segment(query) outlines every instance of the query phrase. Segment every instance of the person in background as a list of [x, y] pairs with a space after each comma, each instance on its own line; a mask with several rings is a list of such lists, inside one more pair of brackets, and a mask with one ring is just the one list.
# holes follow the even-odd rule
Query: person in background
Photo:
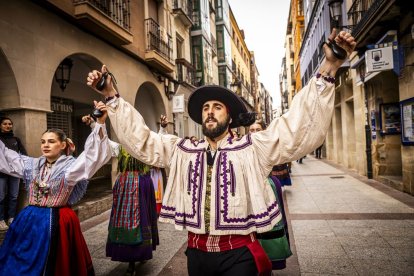
[[322, 157], [321, 158], [323, 144], [319, 146], [315, 151], [315, 156], [317, 159], [321, 159]]
[[[259, 233], [257, 236], [261, 244], [272, 263], [272, 270], [280, 270], [286, 268], [286, 259], [292, 255], [290, 245], [288, 227], [283, 198], [282, 191], [282, 186], [277, 177], [270, 174], [267, 180], [268, 184], [271, 186], [282, 214], [282, 219], [271, 231], [263, 233]], [[255, 121], [249, 128], [249, 133], [253, 133], [262, 131], [266, 129], [266, 124], [262, 121]]]
[[[108, 228], [108, 234], [106, 246], [106, 256], [111, 257], [111, 261], [128, 262], [128, 268], [125, 274], [127, 276], [131, 276], [135, 274], [135, 266], [136, 262], [144, 262], [153, 258], [153, 252], [159, 244], [159, 239], [157, 221], [157, 200], [161, 201], [163, 192], [162, 175], [159, 168], [155, 168], [145, 164], [134, 158], [119, 144], [113, 141], [109, 140], [112, 156], [118, 158], [118, 174], [113, 189], [113, 203]], [[160, 134], [167, 134], [166, 128], [168, 123], [166, 115], [160, 115]], [[82, 116], [82, 121], [93, 129], [95, 124], [94, 120], [90, 115]]]
[[289, 170], [289, 166], [288, 163], [284, 163], [282, 164], [273, 166], [272, 170], [271, 175], [277, 177], [280, 182], [281, 186], [291, 186], [292, 184]]
[[[282, 164], [273, 166], [271, 174], [272, 176], [277, 177], [278, 180], [282, 187], [283, 186], [290, 186], [291, 184], [291, 180], [289, 172], [289, 165], [288, 163], [284, 163]], [[252, 133], [258, 132], [266, 129], [266, 124], [262, 121], [257, 121], [249, 127], [249, 132]]]
[[10, 227], [0, 248], [0, 275], [79, 275], [83, 276], [94, 275], [94, 270], [91, 257], [82, 233], [79, 220], [75, 213], [70, 207], [81, 199], [86, 191], [89, 179], [105, 164], [109, 161], [111, 157], [105, 125], [106, 111], [100, 119], [85, 143], [84, 150], [77, 159], [71, 155], [76, 147], [61, 129], [49, 129], [44, 132], [40, 140], [42, 156], [38, 158], [25, 156], [7, 148], [4, 143], [0, 141], [0, 172], [16, 177], [23, 178], [28, 195], [29, 205], [18, 214]]
[[[2, 173], [0, 173], [0, 230], [4, 231], [8, 229], [8, 225], [12, 223], [16, 214], [18, 193], [19, 193], [19, 184], [20, 180], [19, 178]], [[20, 139], [14, 135], [13, 130], [13, 123], [11, 119], [7, 117], [0, 117], [0, 139], [6, 146], [8, 148], [14, 151], [23, 155], [28, 155]], [[8, 214], [6, 218], [5, 210], [5, 202], [8, 202]], [[7, 217], [7, 225], [6, 223], [6, 219]]]

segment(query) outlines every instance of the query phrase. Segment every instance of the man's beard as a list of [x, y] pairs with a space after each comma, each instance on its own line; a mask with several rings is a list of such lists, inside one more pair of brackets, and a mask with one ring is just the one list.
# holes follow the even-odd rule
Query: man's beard
[[219, 122], [214, 118], [212, 118], [216, 123], [217, 121], [217, 126], [213, 128], [209, 129], [206, 125], [208, 119], [209, 120], [211, 118], [206, 119], [207, 120], [203, 122], [202, 127], [202, 131], [205, 136], [211, 139], [213, 139], [218, 137], [221, 135], [228, 129], [230, 120], [230, 116], [228, 116], [226, 120], [223, 122]]

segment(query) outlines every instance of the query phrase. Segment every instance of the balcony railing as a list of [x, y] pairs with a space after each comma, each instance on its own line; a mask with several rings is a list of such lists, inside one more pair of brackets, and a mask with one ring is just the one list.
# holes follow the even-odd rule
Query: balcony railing
[[383, 5], [386, 4], [388, 0], [355, 0], [352, 5], [348, 12], [348, 19], [350, 20], [350, 24], [354, 26], [352, 33], [353, 36], [356, 37], [360, 34], [363, 29], [365, 29], [366, 25], [376, 14]]
[[129, 31], [130, 29], [130, 0], [108, 0], [104, 1], [100, 0], [73, 0], [73, 3], [77, 5], [83, 4], [87, 4], [91, 5], [106, 15], [110, 18], [117, 24], [125, 29]]
[[176, 13], [181, 16], [182, 20], [186, 25], [191, 26], [193, 23], [192, 19], [193, 15], [193, 9], [190, 0], [174, 0], [173, 5], [173, 12]]
[[196, 85], [195, 76], [195, 70], [193, 66], [187, 61], [184, 59], [176, 59], [176, 64], [177, 78], [178, 82], [183, 83], [187, 83], [192, 85]]
[[254, 107], [254, 101], [253, 97], [250, 93], [246, 86], [242, 83], [241, 86], [241, 94], [242, 98], [244, 98], [247, 103], [252, 107]]
[[151, 18], [145, 19], [146, 37], [147, 38], [146, 45], [146, 50], [149, 51], [153, 50], [157, 52], [167, 60], [172, 63], [172, 39], [170, 35], [166, 33], [165, 29], [160, 27], [158, 23]]

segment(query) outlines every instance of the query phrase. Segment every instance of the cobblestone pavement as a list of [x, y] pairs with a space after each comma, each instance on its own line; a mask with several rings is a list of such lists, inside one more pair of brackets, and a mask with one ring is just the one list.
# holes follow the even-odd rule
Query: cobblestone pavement
[[[294, 255], [287, 260], [287, 269], [273, 273], [278, 275], [414, 275], [414, 197], [397, 191], [375, 181], [367, 179], [327, 161], [315, 159], [309, 155], [302, 164], [293, 163], [292, 172], [292, 186], [283, 189], [287, 211], [292, 248]], [[154, 253], [154, 259], [143, 264], [137, 265], [137, 275], [186, 275], [186, 259], [184, 255], [186, 232], [175, 231], [171, 225], [159, 224], [160, 230], [161, 244]], [[98, 275], [121, 275], [126, 269], [127, 265], [113, 262], [104, 257], [107, 221], [104, 214], [100, 217], [103, 222], [84, 232], [94, 263]], [[88, 229], [87, 223], [82, 223], [83, 229]]]

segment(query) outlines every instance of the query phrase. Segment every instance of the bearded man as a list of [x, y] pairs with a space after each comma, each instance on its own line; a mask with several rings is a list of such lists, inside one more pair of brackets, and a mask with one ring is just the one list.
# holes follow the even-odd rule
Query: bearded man
[[[189, 97], [187, 109], [190, 117], [202, 126], [205, 139], [194, 141], [170, 135], [160, 135], [149, 130], [140, 114], [128, 103], [122, 99], [112, 85], [111, 76], [106, 79], [106, 88], [100, 92], [106, 97], [106, 106], [114, 130], [120, 142], [127, 151], [136, 158], [147, 164], [158, 167], [169, 167], [170, 171], [159, 221], [175, 224], [176, 230], [188, 229], [188, 247], [186, 251], [189, 275], [245, 275], [270, 274], [271, 264], [256, 238], [256, 233], [268, 232], [282, 217], [270, 185], [265, 182], [273, 166], [295, 160], [314, 150], [323, 142], [330, 124], [334, 105], [334, 79], [336, 71], [344, 61], [336, 58], [328, 45], [324, 45], [326, 60], [321, 66], [318, 73], [295, 97], [288, 113], [274, 120], [266, 130], [234, 139], [231, 129], [244, 125], [240, 116], [248, 112], [241, 99], [231, 91], [224, 87], [209, 85], [197, 88]], [[334, 40], [350, 54], [355, 47], [355, 40], [349, 33], [341, 32], [337, 37], [335, 29], [330, 36], [330, 41]], [[101, 72], [95, 70], [88, 75], [87, 84], [94, 88], [107, 68], [103, 66]], [[100, 103], [97, 107], [105, 109], [104, 103]]]

